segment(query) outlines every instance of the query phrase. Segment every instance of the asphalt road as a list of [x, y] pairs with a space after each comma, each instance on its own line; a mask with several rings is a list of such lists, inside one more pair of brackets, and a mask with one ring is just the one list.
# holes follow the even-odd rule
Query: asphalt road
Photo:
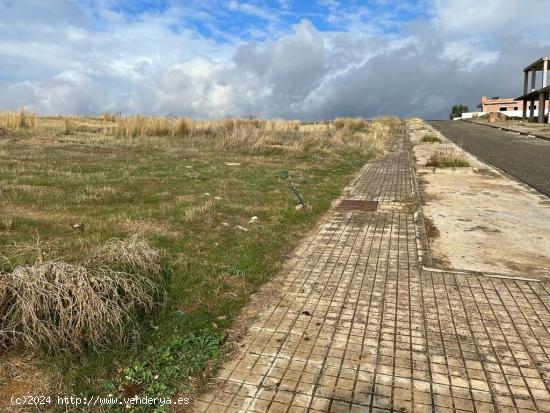
[[529, 185], [545, 195], [550, 196], [550, 142], [539, 138], [533, 138], [463, 121], [452, 121], [430, 121], [429, 123], [450, 139], [475, 156], [497, 167]]

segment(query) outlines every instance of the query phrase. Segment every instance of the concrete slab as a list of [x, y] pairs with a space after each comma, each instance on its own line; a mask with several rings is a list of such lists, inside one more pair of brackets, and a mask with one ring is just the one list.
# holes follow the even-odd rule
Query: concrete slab
[[[423, 123], [421, 127], [413, 127], [410, 134], [414, 147], [425, 217], [432, 222], [440, 235], [431, 240], [431, 250], [434, 260], [451, 268], [475, 271], [504, 273], [532, 277], [550, 276], [550, 199], [534, 190], [465, 152], [428, 124]], [[471, 163], [471, 168], [429, 168], [424, 166], [430, 154], [445, 148], [451, 148], [466, 155]], [[420, 143], [425, 133], [441, 137], [442, 144]]]

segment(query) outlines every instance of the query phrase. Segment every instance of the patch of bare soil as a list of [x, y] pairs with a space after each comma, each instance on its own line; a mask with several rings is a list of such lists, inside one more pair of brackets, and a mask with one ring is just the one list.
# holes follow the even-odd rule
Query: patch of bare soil
[[36, 359], [31, 355], [0, 354], [0, 412], [25, 412], [30, 411], [28, 406], [14, 406], [11, 402], [11, 397], [46, 395], [51, 394], [52, 389], [52, 385], [55, 381], [48, 373], [37, 367]]

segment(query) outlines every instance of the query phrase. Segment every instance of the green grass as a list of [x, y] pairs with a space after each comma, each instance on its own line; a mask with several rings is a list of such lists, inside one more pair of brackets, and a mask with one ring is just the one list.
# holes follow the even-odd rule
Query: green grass
[[421, 142], [426, 143], [440, 143], [442, 142], [440, 138], [434, 135], [432, 135], [426, 134], [428, 135], [424, 135], [421, 141]]
[[[287, 255], [340, 193], [355, 171], [371, 157], [372, 153], [323, 154], [300, 151], [257, 155], [238, 150], [238, 145], [222, 151], [205, 137], [119, 139], [101, 134], [102, 122], [74, 118], [70, 135], [64, 135], [65, 126], [62, 119], [38, 119], [39, 126], [31, 133], [12, 133], [12, 138], [0, 140], [0, 251], [10, 262], [0, 260], [0, 271], [6, 271], [14, 265], [32, 262], [37, 257], [24, 245], [31, 245], [37, 233], [46, 246], [46, 257], [78, 263], [91, 250], [111, 238], [140, 234], [163, 254], [163, 263], [168, 273], [166, 281], [167, 299], [162, 309], [153, 317], [141, 320], [141, 338], [127, 346], [76, 355], [67, 354], [41, 355], [40, 366], [61, 377], [64, 392], [76, 394], [122, 394], [134, 384], [142, 396], [170, 395], [181, 389], [191, 394], [200, 382], [188, 377], [199, 377], [207, 366], [215, 367], [223, 357], [224, 332], [252, 292], [277, 272]], [[296, 199], [289, 187], [292, 182], [312, 208], [307, 211], [295, 211]], [[71, 226], [83, 222], [85, 231], [77, 231]], [[251, 216], [258, 216], [257, 222], [250, 223]]]

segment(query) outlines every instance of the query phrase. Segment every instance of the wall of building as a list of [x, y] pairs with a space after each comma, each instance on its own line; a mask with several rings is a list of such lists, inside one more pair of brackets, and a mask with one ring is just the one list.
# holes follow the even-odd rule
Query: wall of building
[[500, 98], [496, 99], [490, 98], [483, 96], [481, 99], [481, 112], [499, 112], [518, 111], [516, 110], [522, 111], [523, 107], [523, 102], [519, 101], [516, 101], [511, 98]]

